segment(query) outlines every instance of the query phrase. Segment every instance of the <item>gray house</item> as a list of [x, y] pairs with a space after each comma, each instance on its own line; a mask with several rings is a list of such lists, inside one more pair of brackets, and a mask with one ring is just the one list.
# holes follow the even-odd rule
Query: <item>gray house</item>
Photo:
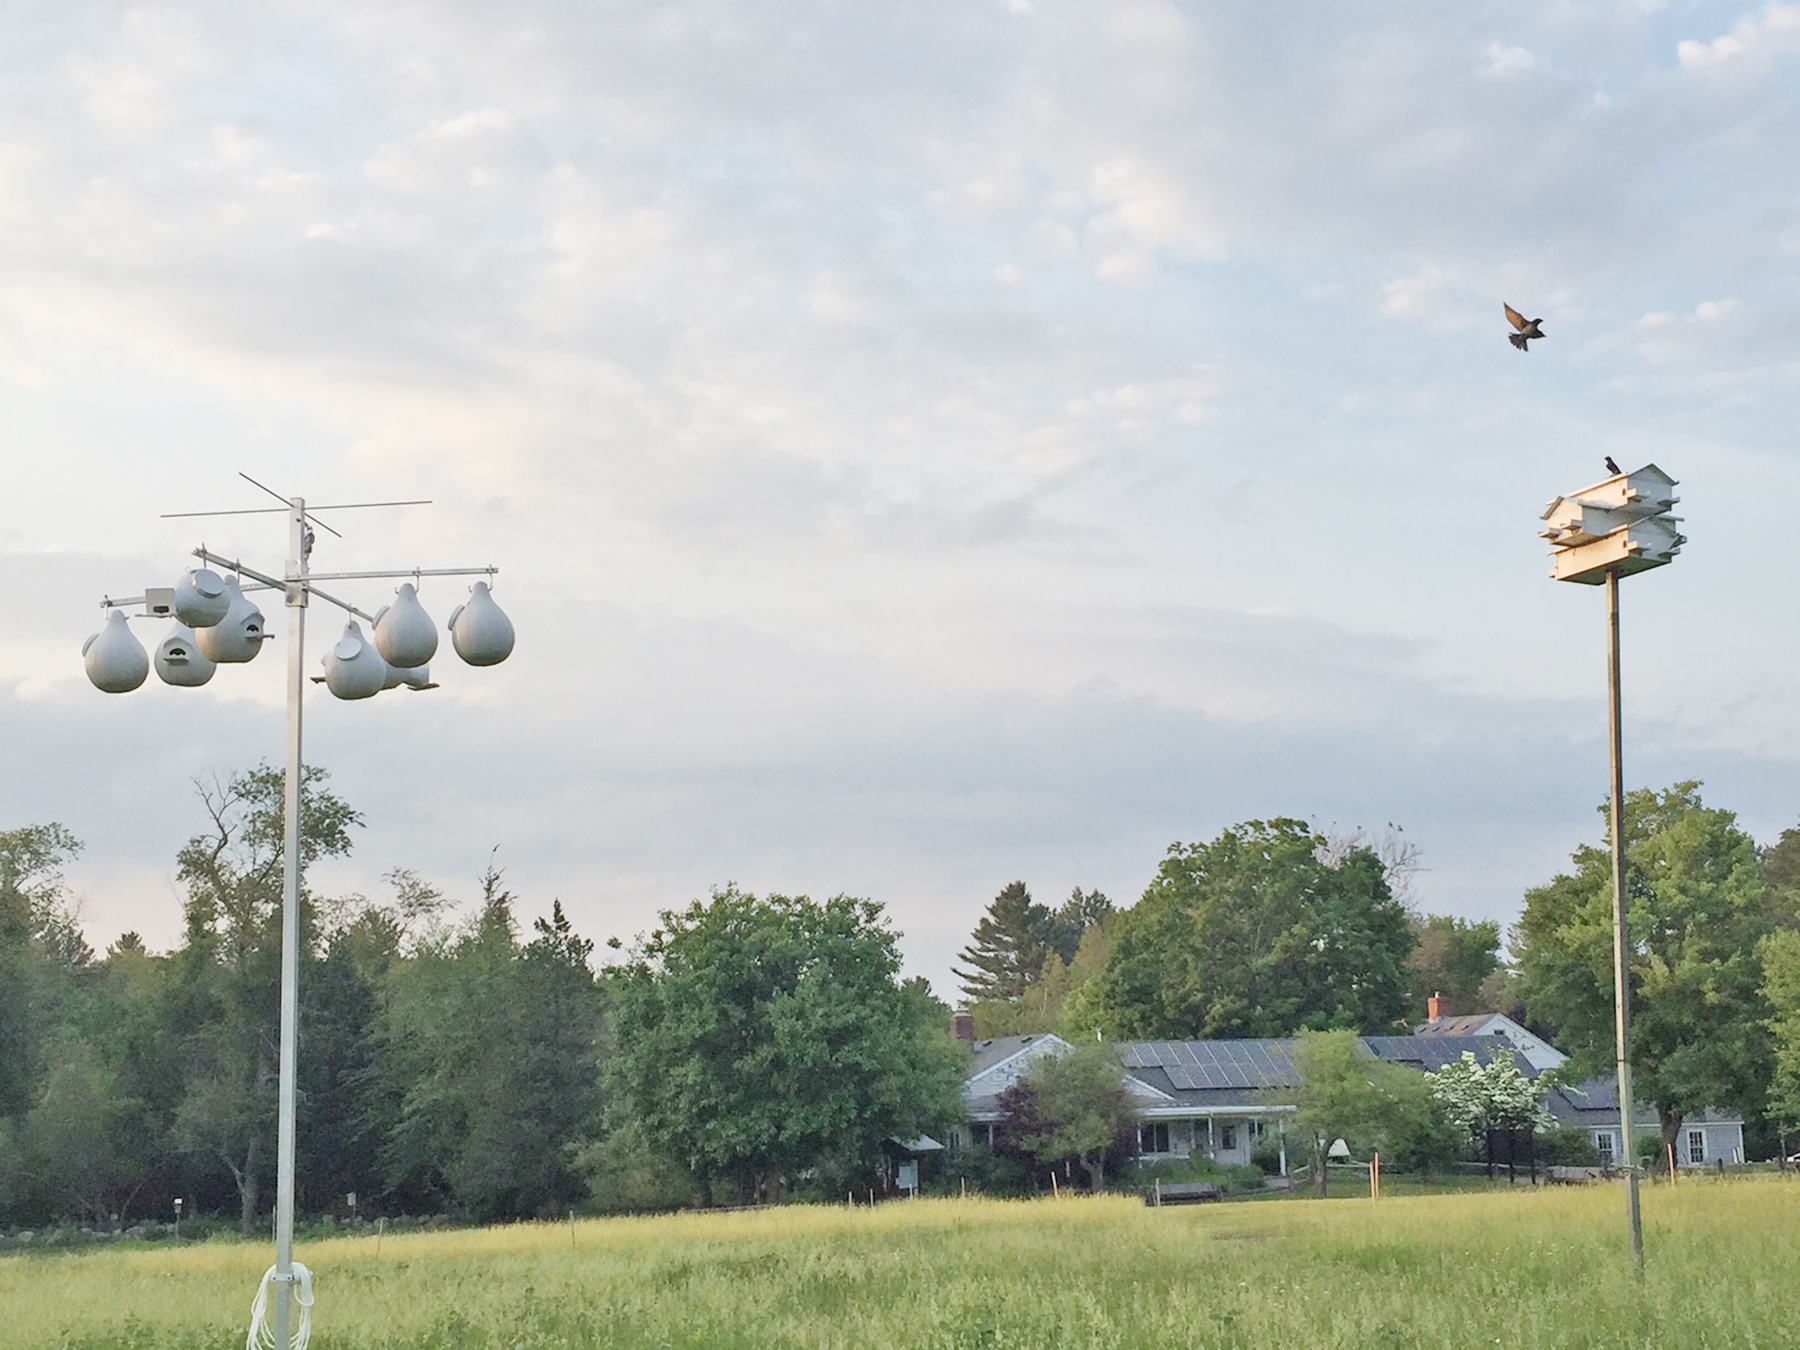
[[[1300, 1077], [1292, 1062], [1293, 1038], [1121, 1042], [1122, 1084], [1138, 1108], [1138, 1157], [1152, 1162], [1202, 1157], [1245, 1164], [1266, 1136], [1274, 1135], [1282, 1175], [1286, 1173], [1284, 1118], [1292, 1114]], [[1482, 1064], [1509, 1055], [1529, 1077], [1562, 1065], [1568, 1057], [1502, 1014], [1434, 1018], [1409, 1036], [1362, 1036], [1361, 1043], [1375, 1056], [1425, 1071], [1438, 1069], [1471, 1051]], [[962, 1088], [964, 1122], [950, 1130], [950, 1150], [974, 1143], [992, 1146], [1005, 1117], [998, 1100], [1042, 1056], [1066, 1053], [1072, 1045], [1052, 1032], [972, 1041], [972, 1060]], [[1552, 1086], [1545, 1107], [1560, 1123], [1584, 1128], [1605, 1162], [1619, 1156], [1619, 1112], [1613, 1082], [1598, 1078], [1575, 1086]], [[1744, 1161], [1742, 1117], [1710, 1107], [1683, 1124], [1675, 1160], [1678, 1168]], [[1656, 1115], [1640, 1106], [1633, 1125], [1639, 1134], [1659, 1132]]]
[[[1615, 1081], [1601, 1077], [1570, 1087], [1554, 1086], [1547, 1095], [1546, 1107], [1560, 1124], [1585, 1128], [1592, 1143], [1608, 1166], [1618, 1159], [1620, 1148], [1620, 1120]], [[1568, 1056], [1501, 1013], [1441, 1015], [1438, 997], [1428, 1000], [1431, 1019], [1414, 1029], [1415, 1036], [1459, 1038], [1471, 1035], [1503, 1037], [1536, 1071], [1561, 1068]], [[1677, 1168], [1744, 1161], [1743, 1121], [1740, 1115], [1711, 1107], [1683, 1122], [1674, 1155]], [[1635, 1135], [1660, 1134], [1660, 1123], [1654, 1111], [1639, 1103], [1633, 1121]]]
[[[1281, 1172], [1286, 1175], [1285, 1119], [1293, 1113], [1300, 1076], [1292, 1061], [1294, 1038], [1121, 1042], [1122, 1083], [1138, 1108], [1138, 1156], [1150, 1162], [1198, 1157], [1245, 1164], [1266, 1136], [1273, 1136]], [[962, 1088], [965, 1124], [952, 1130], [949, 1145], [954, 1149], [970, 1142], [993, 1145], [1005, 1116], [998, 1099], [1043, 1056], [1066, 1053], [1071, 1044], [1052, 1033], [973, 1041], [973, 1058]], [[1380, 1036], [1359, 1038], [1371, 1054], [1425, 1071], [1457, 1061], [1466, 1050], [1483, 1063], [1502, 1056], [1514, 1058], [1524, 1072], [1535, 1073], [1505, 1038], [1490, 1036]]]

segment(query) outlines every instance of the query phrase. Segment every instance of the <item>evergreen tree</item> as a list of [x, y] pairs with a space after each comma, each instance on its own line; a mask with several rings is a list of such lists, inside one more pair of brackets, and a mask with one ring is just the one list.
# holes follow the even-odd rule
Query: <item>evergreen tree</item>
[[1046, 955], [1055, 953], [1056, 917], [1048, 908], [1032, 900], [1024, 881], [1013, 881], [998, 894], [976, 926], [971, 944], [959, 953], [959, 959], [970, 968], [953, 970], [970, 1002], [1016, 1001], [1041, 974]]

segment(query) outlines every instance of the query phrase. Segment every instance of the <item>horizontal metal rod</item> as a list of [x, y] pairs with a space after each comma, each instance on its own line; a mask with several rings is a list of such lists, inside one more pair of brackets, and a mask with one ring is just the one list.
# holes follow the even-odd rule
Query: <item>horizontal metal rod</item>
[[308, 582], [305, 587], [306, 592], [310, 595], [326, 601], [343, 609], [349, 613], [361, 618], [370, 623], [374, 623], [374, 617], [359, 608], [318, 589]]
[[355, 572], [319, 572], [310, 574], [312, 579], [337, 580], [385, 579], [414, 577], [445, 576], [495, 575], [499, 570], [495, 565], [476, 568], [425, 568]]
[[164, 519], [227, 516], [249, 514], [289, 514], [292, 508], [251, 508], [232, 510], [198, 511], [171, 513], [163, 513], [158, 517]]
[[229, 559], [202, 546], [191, 551], [191, 555], [209, 563], [216, 562], [241, 575], [248, 576], [272, 588], [285, 591], [287, 582], [268, 575], [246, 566], [236, 559]]

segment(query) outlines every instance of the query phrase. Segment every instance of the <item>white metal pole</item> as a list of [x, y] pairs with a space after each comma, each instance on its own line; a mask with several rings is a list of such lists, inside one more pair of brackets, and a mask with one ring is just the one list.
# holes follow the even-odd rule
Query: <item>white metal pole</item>
[[1610, 741], [1610, 819], [1612, 866], [1617, 1095], [1620, 1114], [1620, 1136], [1626, 1172], [1628, 1222], [1634, 1263], [1641, 1274], [1643, 1253], [1638, 1171], [1633, 1140], [1633, 1105], [1630, 1064], [1627, 905], [1625, 886], [1625, 832], [1622, 757], [1622, 706], [1620, 656], [1619, 571], [1615, 566], [1606, 571], [1609, 634], [1608, 655]]
[[276, 1257], [274, 1324], [276, 1347], [289, 1350], [293, 1283], [292, 1249], [294, 1212], [296, 1108], [297, 996], [301, 868], [300, 835], [303, 764], [302, 729], [308, 531], [303, 498], [290, 498], [290, 543], [285, 588], [289, 622], [286, 767], [284, 801], [284, 845], [279, 1084], [278, 1161], [275, 1227]]

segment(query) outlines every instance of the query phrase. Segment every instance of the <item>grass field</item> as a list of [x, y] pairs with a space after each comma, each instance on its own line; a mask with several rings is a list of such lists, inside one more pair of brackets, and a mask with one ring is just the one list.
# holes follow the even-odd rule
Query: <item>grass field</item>
[[[1336, 1201], [1149, 1209], [1126, 1197], [1048, 1201], [924, 1200], [856, 1210], [816, 1207], [583, 1222], [410, 1235], [316, 1241], [298, 1252], [318, 1277], [313, 1344], [320, 1350], [432, 1347], [755, 1347], [962, 1348], [1192, 1346], [1287, 1350], [1501, 1347], [1779, 1347], [1800, 1345], [1800, 1183], [1774, 1179], [1689, 1182], [1645, 1191], [1647, 1275], [1640, 1291], [1625, 1252], [1621, 1191], [1614, 1186]], [[270, 1259], [265, 1247], [219, 1242], [179, 1249], [107, 1250], [0, 1258], [0, 1346], [137, 1350], [241, 1346], [253, 1286]]]

